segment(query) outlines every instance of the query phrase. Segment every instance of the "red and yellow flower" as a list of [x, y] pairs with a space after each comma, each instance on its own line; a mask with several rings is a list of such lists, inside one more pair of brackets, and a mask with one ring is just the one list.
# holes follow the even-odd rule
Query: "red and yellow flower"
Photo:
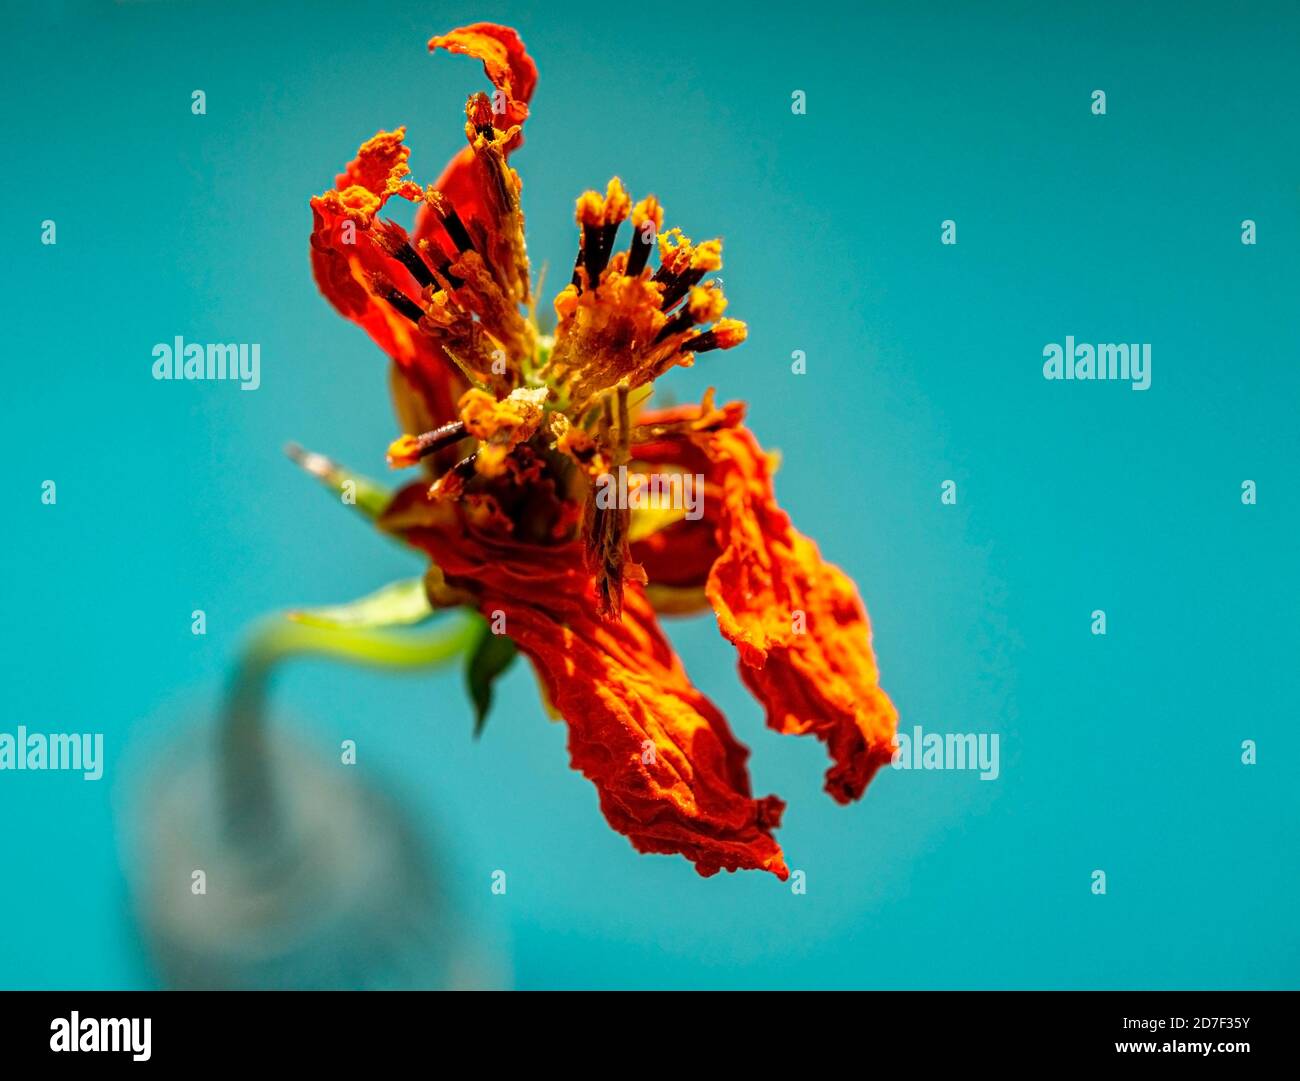
[[[879, 685], [867, 616], [851, 579], [822, 559], [814, 543], [795, 530], [773, 497], [773, 462], [745, 426], [739, 402], [647, 409], [655, 380], [703, 353], [744, 342], [746, 324], [725, 316], [726, 298], [711, 273], [721, 268], [721, 241], [693, 242], [678, 229], [664, 229], [663, 210], [653, 195], [635, 203], [618, 179], [577, 199], [579, 248], [570, 282], [556, 296], [553, 336], [538, 329], [513, 152], [520, 146], [538, 71], [515, 31], [481, 22], [431, 39], [430, 46], [481, 60], [493, 90], [467, 99], [466, 144], [435, 183], [423, 188], [411, 178], [403, 129], [375, 134], [312, 207], [311, 259], [317, 285], [339, 312], [361, 326], [393, 361], [393, 394], [403, 434], [387, 450], [394, 468], [421, 466], [426, 476], [399, 491], [380, 518], [380, 526], [431, 557], [426, 587], [435, 606], [469, 605], [497, 621], [535, 668], [549, 705], [568, 725], [571, 762], [595, 784], [607, 820], [642, 852], [682, 853], [705, 875], [747, 867], [789, 873], [774, 833], [785, 805], [778, 797], [752, 795], [743, 747], [719, 711], [694, 687], [659, 626], [656, 613], [713, 609], [722, 634], [737, 647], [742, 677], [777, 732], [816, 735], [830, 752], [826, 790], [842, 804], [857, 799], [892, 751], [897, 712]], [[621, 467], [633, 478], [678, 471], [704, 477], [703, 516], [597, 505], [597, 479]], [[394, 197], [419, 205], [410, 233], [381, 214]], [[621, 248], [617, 236], [626, 221], [632, 236]]]

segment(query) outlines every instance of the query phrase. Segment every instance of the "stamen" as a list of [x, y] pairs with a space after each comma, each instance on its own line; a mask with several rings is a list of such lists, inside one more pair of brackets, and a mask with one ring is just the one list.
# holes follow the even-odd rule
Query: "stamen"
[[433, 212], [459, 252], [463, 253], [474, 249], [474, 244], [464, 224], [451, 203], [440, 192], [430, 189], [425, 196], [426, 204], [430, 206]]
[[626, 219], [631, 208], [630, 200], [619, 179], [615, 176], [609, 183], [604, 197], [594, 190], [583, 193], [576, 204], [576, 219], [583, 232], [572, 283], [580, 289], [582, 285], [578, 271], [579, 267], [585, 267], [587, 274], [587, 287], [594, 290], [599, 284], [601, 275], [608, 265], [619, 226]]
[[[579, 271], [585, 263], [589, 268], [597, 261], [594, 253], [589, 254], [588, 249], [595, 246], [594, 232], [599, 229], [603, 219], [604, 207], [604, 200], [597, 191], [590, 190], [583, 193], [577, 200], [575, 216], [581, 230], [579, 246], [576, 258], [571, 284], [580, 291], [582, 290], [582, 278]], [[588, 268], [587, 284], [589, 288], [596, 288], [598, 281]]]
[[694, 325], [695, 320], [688, 305], [672, 316], [664, 325], [653, 341], [656, 345], [674, 335], [688, 330]]
[[688, 291], [702, 280], [707, 271], [691, 269], [678, 276], [668, 275], [665, 285], [661, 310], [667, 311], [685, 296]]
[[[663, 211], [654, 196], [649, 196], [636, 205], [632, 213], [633, 235], [626, 270], [626, 275], [634, 277], [639, 275], [646, 265], [655, 241], [655, 237], [663, 223]], [[644, 228], [647, 223], [653, 225], [652, 229]]]
[[713, 328], [686, 341], [681, 347], [683, 352], [699, 353], [719, 349], [728, 349], [740, 344], [747, 338], [747, 328], [745, 323], [731, 319], [722, 319]]
[[473, 243], [464, 225], [454, 209], [450, 209], [443, 223], [458, 250], [463, 253], [474, 248]]
[[681, 235], [680, 230], [673, 230], [661, 239], [661, 265], [652, 280], [665, 286], [662, 310], [667, 311], [708, 273], [721, 268], [721, 244], [719, 240], [706, 241], [697, 246], [692, 246], [689, 240]]
[[390, 465], [394, 468], [405, 468], [417, 464], [419, 460], [444, 448], [464, 437], [466, 433], [464, 422], [455, 420], [428, 432], [416, 436], [405, 434], [393, 442], [388, 449], [387, 458]]
[[618, 229], [619, 223], [608, 224], [584, 225], [581, 251], [586, 268], [589, 286], [594, 288], [598, 285], [601, 273], [605, 270], [611, 254]]
[[376, 274], [371, 276], [371, 283], [374, 293], [411, 321], [418, 326], [425, 313], [422, 307], [399, 290], [392, 282], [382, 275]]
[[424, 260], [409, 242], [404, 231], [397, 224], [380, 218], [376, 223], [375, 235], [378, 243], [387, 254], [401, 263], [422, 287], [433, 285], [437, 282], [431, 270]]
[[711, 282], [706, 286], [695, 286], [691, 288], [688, 302], [670, 317], [654, 340], [655, 345], [676, 334], [689, 330], [693, 325], [711, 323], [719, 320], [727, 305], [726, 298], [716, 283]]
[[474, 476], [477, 457], [477, 451], [462, 459], [433, 483], [428, 490], [427, 497], [432, 500], [460, 497], [468, 480]]
[[720, 287], [714, 281], [705, 286], [692, 287], [686, 307], [695, 323], [704, 324], [718, 321], [727, 307], [728, 302]]
[[646, 265], [650, 253], [653, 247], [653, 240], [642, 241], [640, 231], [634, 231], [628, 259], [627, 272], [629, 276], [639, 275]]

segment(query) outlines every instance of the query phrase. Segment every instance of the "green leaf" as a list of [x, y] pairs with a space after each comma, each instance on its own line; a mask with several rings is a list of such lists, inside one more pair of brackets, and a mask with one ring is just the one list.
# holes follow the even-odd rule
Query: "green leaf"
[[509, 636], [494, 634], [486, 620], [482, 620], [480, 626], [477, 640], [467, 653], [466, 678], [468, 688], [475, 710], [474, 737], [478, 737], [484, 728], [491, 706], [493, 694], [493, 683], [507, 670], [517, 654], [517, 648]]
[[334, 629], [369, 629], [398, 626], [410, 626], [426, 620], [433, 612], [421, 577], [392, 583], [369, 595], [342, 605], [287, 612], [288, 619], [311, 626]]

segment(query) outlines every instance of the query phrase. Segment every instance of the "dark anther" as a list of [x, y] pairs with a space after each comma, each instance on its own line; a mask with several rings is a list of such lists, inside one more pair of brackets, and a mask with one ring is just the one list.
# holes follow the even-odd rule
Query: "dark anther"
[[618, 223], [595, 225], [583, 225], [582, 254], [587, 273], [589, 285], [593, 288], [598, 284], [600, 275], [607, 266], [619, 226]]
[[626, 271], [628, 276], [635, 277], [644, 269], [653, 246], [653, 234], [650, 240], [643, 240], [641, 229], [635, 229], [633, 234]]
[[376, 235], [381, 246], [388, 255], [401, 263], [422, 287], [437, 284], [433, 274], [424, 260], [408, 241], [403, 230], [394, 223], [380, 220], [377, 224]]
[[420, 458], [434, 453], [456, 442], [465, 436], [465, 424], [461, 421], [453, 421], [416, 437], [418, 445], [418, 451]]
[[422, 308], [398, 289], [390, 286], [381, 294], [388, 303], [413, 323], [418, 325], [425, 313]]
[[701, 281], [707, 272], [705, 270], [689, 269], [683, 273], [679, 275], [668, 274], [661, 306], [661, 310], [668, 310], [687, 294], [690, 289]]
[[462, 253], [473, 249], [474, 245], [463, 223], [454, 209], [448, 208], [446, 215], [442, 220], [444, 227], [458, 250]]
[[431, 191], [426, 196], [426, 203], [438, 219], [459, 252], [471, 251], [474, 246], [467, 229], [452, 205], [441, 192]]
[[656, 337], [654, 344], [658, 344], [673, 335], [687, 330], [695, 323], [688, 306], [683, 308], [668, 319]]
[[681, 347], [683, 352], [699, 353], [721, 348], [713, 329], [700, 334], [684, 343]]

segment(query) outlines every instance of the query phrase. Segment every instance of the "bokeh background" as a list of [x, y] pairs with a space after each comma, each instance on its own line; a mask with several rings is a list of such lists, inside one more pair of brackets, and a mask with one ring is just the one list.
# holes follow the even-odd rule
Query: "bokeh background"
[[[617, 173], [637, 197], [653, 190], [689, 236], [724, 236], [726, 290], [751, 340], [667, 381], [676, 396], [745, 397], [759, 438], [784, 454], [777, 492], [797, 523], [858, 581], [871, 613], [883, 681], [908, 728], [1001, 734], [1001, 776], [884, 771], [859, 805], [842, 809], [821, 792], [822, 746], [768, 732], [710, 618], [671, 626], [689, 670], [751, 747], [754, 788], [790, 801], [779, 839], [808, 894], [753, 872], [701, 880], [684, 859], [640, 856], [601, 819], [593, 787], [567, 767], [564, 728], [545, 719], [527, 666], [513, 668], [478, 743], [458, 672], [407, 679], [311, 662], [287, 670], [274, 709], [326, 755], [353, 737], [364, 769], [407, 807], [440, 847], [439, 877], [507, 958], [515, 987], [1294, 987], [1300, 978], [1296, 574], [1298, 133], [1300, 16], [1293, 5], [957, 4], [420, 4], [127, 3], [15, 5], [4, 36], [5, 260], [3, 730], [103, 731], [109, 770], [98, 784], [55, 773], [0, 773], [0, 986], [146, 988], [159, 982], [130, 916], [121, 816], [131, 769], [168, 728], [207, 716], [250, 620], [277, 608], [342, 601], [419, 570], [418, 561], [373, 534], [283, 458], [290, 438], [379, 476], [392, 421], [382, 357], [317, 295], [307, 266], [308, 202], [377, 128], [407, 124], [416, 177], [429, 182], [462, 141], [463, 101], [485, 83], [478, 63], [424, 51], [430, 34], [482, 18], [515, 24], [542, 71], [519, 168], [533, 262], [551, 267], [548, 299], [573, 258], [573, 198]], [[1153, 343], [1153, 388], [1044, 382], [1040, 350], [1065, 338]], [[262, 343], [262, 389], [152, 380], [151, 348], [174, 337]], [[1242, 218], [1258, 221], [1258, 245], [1240, 244]], [[1089, 634], [1092, 609], [1107, 610], [1108, 635]], [[1258, 740], [1258, 765], [1241, 765], [1241, 740]], [[1258, 482], [1258, 506], [1241, 505], [1241, 480]], [[207, 610], [207, 636], [190, 634], [192, 609]], [[940, 505], [943, 480], [958, 482], [959, 505]], [[58, 505], [40, 504], [42, 480], [57, 480]], [[940, 222], [952, 218], [959, 244], [940, 246]], [[1091, 115], [1092, 90], [1107, 91], [1108, 115]], [[191, 90], [207, 92], [207, 115], [190, 114]], [[509, 873], [505, 897], [488, 890], [494, 869]], [[57, 221], [57, 246], [39, 243], [45, 218]], [[1108, 895], [1091, 894], [1092, 870], [1107, 871]], [[791, 115], [793, 90], [807, 92], [807, 116]], [[789, 373], [794, 349], [806, 351], [808, 374]]]

